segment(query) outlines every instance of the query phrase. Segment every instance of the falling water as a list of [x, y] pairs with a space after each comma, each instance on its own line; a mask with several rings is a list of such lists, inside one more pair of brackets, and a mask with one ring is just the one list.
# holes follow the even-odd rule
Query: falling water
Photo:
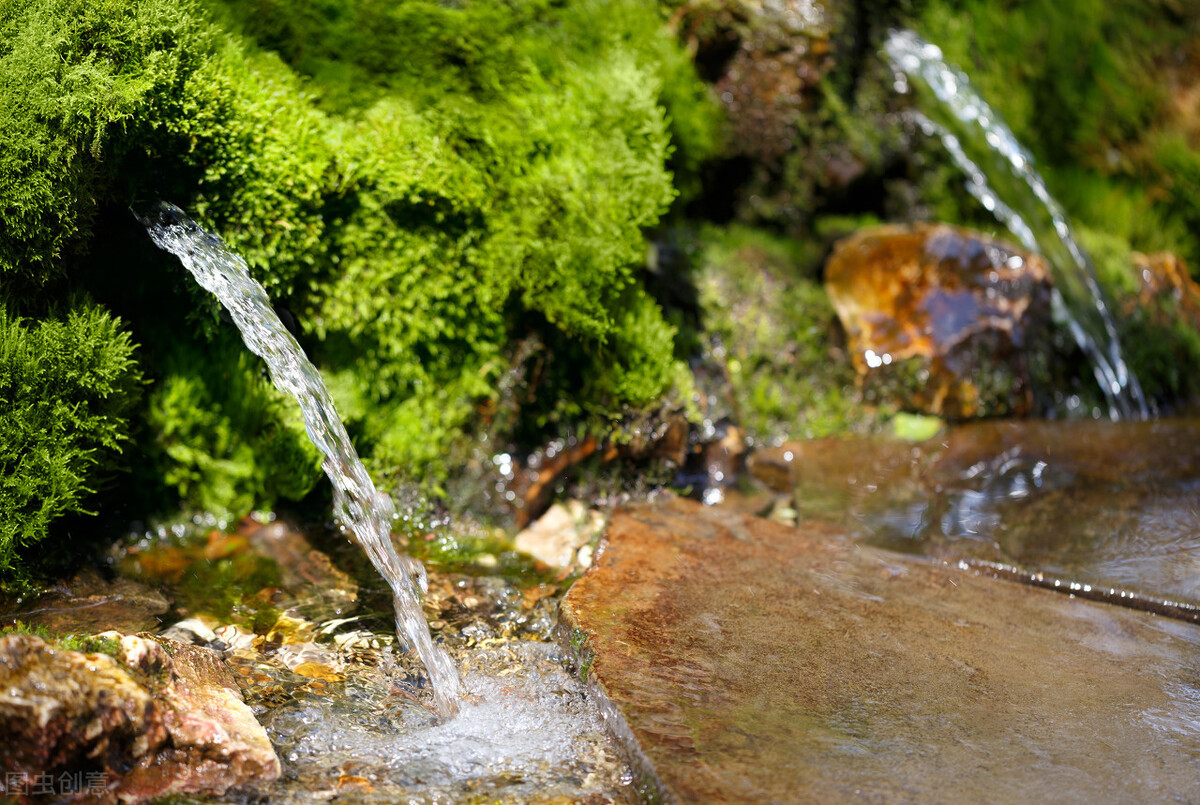
[[392, 589], [398, 634], [420, 655], [432, 682], [437, 709], [446, 718], [457, 712], [460, 678], [452, 661], [442, 649], [434, 645], [417, 596], [416, 583], [425, 588], [425, 572], [419, 562], [397, 553], [390, 536], [395, 510], [389, 496], [378, 492], [352, 445], [321, 376], [276, 315], [262, 286], [250, 276], [245, 261], [229, 250], [219, 238], [203, 230], [174, 205], [160, 202], [147, 216], [138, 216], [157, 246], [178, 256], [202, 287], [214, 294], [230, 313], [250, 350], [265, 359], [275, 386], [294, 397], [299, 403], [309, 437], [324, 456], [323, 467], [334, 487], [334, 513], [342, 527], [352, 533]]
[[1097, 380], [1107, 399], [1110, 419], [1146, 418], [1150, 411], [1137, 379], [1124, 363], [1115, 326], [1089, 260], [1073, 236], [1065, 212], [1050, 195], [1030, 156], [1000, 117], [981, 98], [962, 71], [944, 61], [940, 49], [907, 30], [893, 32], [884, 46], [887, 54], [900, 73], [897, 88], [905, 92], [910, 79], [927, 94], [931, 93], [937, 103], [927, 102], [919, 122], [927, 135], [938, 137], [960, 169], [967, 175], [967, 190], [1017, 237], [1025, 248], [1042, 254], [1049, 261], [1054, 279], [1053, 307], [1056, 319], [1066, 324], [1076, 342], [1090, 359]]

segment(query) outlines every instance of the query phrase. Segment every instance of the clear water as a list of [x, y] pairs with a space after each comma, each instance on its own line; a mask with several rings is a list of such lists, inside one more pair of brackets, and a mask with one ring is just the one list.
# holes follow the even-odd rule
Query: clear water
[[910, 81], [918, 91], [924, 114], [919, 118], [926, 135], [937, 137], [967, 177], [967, 190], [1029, 250], [1042, 254], [1050, 265], [1055, 284], [1053, 301], [1056, 319], [1065, 324], [1082, 350], [1090, 357], [1097, 382], [1106, 397], [1110, 419], [1145, 419], [1149, 414], [1147, 402], [1136, 378], [1123, 359], [1115, 325], [1087, 255], [1075, 239], [1064, 210], [1049, 193], [1030, 156], [997, 113], [984, 101], [961, 70], [945, 62], [941, 51], [909, 30], [893, 31], [884, 49], [898, 71], [897, 89], [908, 92]]
[[439, 724], [431, 723], [429, 711], [404, 701], [395, 673], [374, 677], [359, 670], [349, 682], [333, 686], [336, 696], [302, 692], [287, 704], [260, 716], [284, 766], [285, 778], [271, 793], [271, 800], [304, 802], [347, 794], [363, 802], [566, 802], [623, 799], [620, 786], [629, 784], [629, 772], [609, 738], [600, 715], [587, 698], [583, 683], [563, 668], [557, 647], [537, 641], [522, 641], [469, 651], [463, 666], [463, 699], [459, 717]]
[[781, 470], [771, 484], [791, 487], [793, 508], [800, 517], [836, 521], [865, 542], [895, 550], [949, 560], [964, 558], [1013, 565], [1051, 577], [1196, 606], [1200, 600], [1200, 419], [1117, 422], [1100, 421], [990, 421], [955, 427], [935, 439], [916, 445], [880, 437], [791, 443], [755, 457], [759, 469], [770, 463]]
[[419, 602], [417, 585], [425, 585], [425, 573], [420, 563], [397, 552], [390, 537], [395, 510], [389, 496], [378, 492], [351, 443], [322, 378], [275, 313], [263, 288], [250, 275], [245, 261], [229, 250], [219, 238], [205, 231], [173, 205], [161, 203], [140, 219], [157, 246], [178, 256], [202, 287], [214, 294], [231, 315], [249, 349], [267, 362], [274, 385], [298, 401], [309, 437], [324, 456], [323, 467], [334, 487], [334, 513], [342, 527], [353, 535], [392, 589], [398, 635], [422, 659], [434, 689], [437, 709], [444, 718], [454, 715], [458, 710], [460, 681], [457, 669], [447, 654], [434, 644]]

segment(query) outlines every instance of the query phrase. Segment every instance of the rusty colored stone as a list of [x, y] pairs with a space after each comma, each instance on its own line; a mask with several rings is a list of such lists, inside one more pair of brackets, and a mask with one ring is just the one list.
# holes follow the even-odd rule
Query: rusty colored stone
[[1050, 322], [1051, 279], [1044, 259], [969, 230], [943, 225], [918, 224], [911, 226], [880, 226], [865, 229], [838, 243], [826, 266], [826, 287], [848, 337], [852, 357], [867, 399], [888, 399], [904, 408], [954, 419], [1001, 415], [1026, 415], [1034, 412], [1034, 379], [1040, 368]]
[[233, 676], [213, 651], [162, 640], [109, 633], [105, 636], [119, 642], [119, 657], [57, 649], [38, 637], [21, 634], [0, 637], [0, 765], [6, 773], [4, 793], [21, 802], [36, 794], [18, 779], [60, 778], [89, 781], [73, 789], [88, 801], [137, 803], [176, 794], [222, 794], [230, 788], [275, 780], [281, 769], [267, 736], [243, 700]]
[[1194, 800], [1200, 796], [1199, 680], [1194, 671], [1200, 633], [1194, 626], [994, 580], [940, 564], [855, 545], [837, 528], [811, 523], [795, 529], [682, 501], [623, 509], [614, 515], [597, 565], [571, 589], [563, 608], [569, 645], [585, 644], [579, 658], [596, 694], [608, 703], [616, 733], [625, 731], [641, 757], [642, 782], [664, 801], [696, 803], [795, 802], [926, 802]]

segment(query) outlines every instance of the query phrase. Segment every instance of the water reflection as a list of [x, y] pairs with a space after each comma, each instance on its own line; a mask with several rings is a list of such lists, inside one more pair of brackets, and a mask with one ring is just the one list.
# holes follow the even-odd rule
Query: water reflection
[[958, 427], [931, 441], [914, 445], [883, 437], [793, 443], [757, 455], [752, 463], [757, 475], [780, 489], [786, 481], [799, 517], [835, 520], [871, 544], [947, 559], [963, 557], [1011, 564], [1081, 582], [1127, 589], [1149, 595], [1200, 602], [1200, 425], [1194, 420], [1148, 422], [985, 422]]

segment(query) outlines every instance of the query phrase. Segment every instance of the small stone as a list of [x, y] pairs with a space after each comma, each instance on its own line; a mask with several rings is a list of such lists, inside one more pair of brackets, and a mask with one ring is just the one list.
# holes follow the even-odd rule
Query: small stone
[[555, 503], [532, 525], [519, 533], [514, 540], [515, 548], [553, 567], [566, 568], [571, 566], [578, 550], [591, 539], [586, 527], [580, 528], [580, 521], [588, 522], [582, 517], [574, 517], [569, 509], [561, 503]]
[[179, 622], [164, 630], [159, 634], [163, 638], [186, 644], [201, 645], [207, 645], [217, 640], [217, 634], [206, 621], [213, 622], [211, 618], [192, 617]]
[[344, 675], [337, 673], [333, 668], [328, 665], [316, 662], [302, 662], [291, 669], [294, 673], [314, 679], [319, 679], [328, 682], [336, 682], [344, 680]]

